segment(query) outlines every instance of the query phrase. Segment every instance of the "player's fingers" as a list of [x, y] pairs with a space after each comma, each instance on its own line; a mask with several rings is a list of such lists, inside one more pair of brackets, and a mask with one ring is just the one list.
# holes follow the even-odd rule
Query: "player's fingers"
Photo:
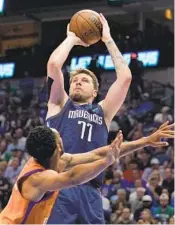
[[114, 148], [113, 148], [115, 152], [116, 150], [117, 154], [120, 149], [121, 144], [123, 140], [123, 136], [121, 131], [120, 131], [117, 136], [117, 138], [115, 142]]
[[116, 139], [114, 139], [110, 145], [110, 148], [113, 149], [115, 145]]
[[121, 150], [121, 144], [123, 141], [123, 134], [121, 133], [118, 140], [116, 148], [116, 153], [117, 155], [115, 156], [119, 157]]
[[174, 122], [173, 124], [171, 124], [163, 128], [162, 130], [170, 130], [174, 128], [175, 124]]
[[115, 148], [116, 145], [118, 141], [119, 136], [121, 133], [121, 131], [119, 131], [116, 136], [116, 137], [113, 141], [110, 146], [112, 147], [110, 148]]
[[174, 138], [175, 137], [173, 132], [173, 134], [164, 133], [160, 133], [159, 136], [159, 138]]
[[166, 134], [170, 134], [174, 135], [175, 133], [175, 131], [173, 130], [165, 130], [162, 132], [160, 132]]
[[104, 21], [102, 16], [100, 12], [100, 17], [99, 18], [101, 23], [104, 24]]
[[107, 21], [103, 14], [101, 12], [100, 14], [104, 22], [108, 22]]
[[123, 141], [123, 134], [121, 133], [119, 137], [118, 143], [118, 147], [120, 150], [121, 146], [121, 145]]
[[168, 146], [170, 144], [167, 142], [156, 142], [154, 145], [154, 147], [161, 147]]
[[78, 40], [78, 45], [79, 45], [86, 47], [90, 47], [88, 46], [90, 45], [84, 42], [79, 38], [77, 36]]
[[161, 129], [162, 129], [166, 126], [168, 125], [169, 121], [167, 121], [161, 125], [160, 128]]

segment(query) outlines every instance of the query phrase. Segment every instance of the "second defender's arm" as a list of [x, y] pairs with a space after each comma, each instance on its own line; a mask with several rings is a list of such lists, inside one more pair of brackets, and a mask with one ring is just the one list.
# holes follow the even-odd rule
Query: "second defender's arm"
[[168, 142], [166, 141], [161, 141], [162, 138], [171, 139], [175, 138], [174, 137], [174, 130], [171, 129], [174, 127], [174, 124], [169, 125], [168, 121], [167, 121], [159, 127], [159, 129], [150, 135], [146, 137], [141, 138], [135, 141], [127, 142], [121, 144], [121, 149], [119, 158], [120, 158], [137, 150], [141, 148], [143, 148], [147, 146], [155, 147], [159, 147], [168, 146]]
[[[146, 137], [141, 138], [137, 140], [128, 142], [122, 142], [120, 148], [120, 153], [119, 158], [120, 158], [135, 151], [145, 147], [148, 146], [156, 147], [163, 146], [167, 146], [169, 142], [163, 141], [161, 141], [161, 138], [168, 138], [166, 139], [174, 138], [174, 132], [172, 129], [174, 126], [174, 124], [168, 125], [168, 121], [167, 123], [162, 124], [159, 129], [152, 134]], [[76, 154], [74, 155], [68, 154], [68, 157], [64, 159], [67, 161], [67, 166], [71, 167], [79, 164], [92, 162], [103, 158], [107, 155], [110, 146], [104, 146], [104, 147], [94, 150], [94, 151], [82, 154]], [[116, 140], [117, 142], [117, 136], [116, 138], [111, 145], [115, 145]]]
[[135, 141], [125, 142], [124, 141], [121, 145], [121, 149], [119, 158], [120, 158], [133, 152], [140, 149], [145, 147], [149, 145], [148, 142], [148, 138], [146, 137], [142, 137], [144, 138], [141, 138]]

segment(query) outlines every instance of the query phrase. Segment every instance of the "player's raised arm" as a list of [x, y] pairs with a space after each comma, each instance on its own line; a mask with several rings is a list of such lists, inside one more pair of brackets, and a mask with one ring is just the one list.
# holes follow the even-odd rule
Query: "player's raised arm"
[[119, 109], [123, 103], [127, 94], [131, 81], [132, 78], [130, 70], [127, 64], [123, 58], [122, 55], [119, 50], [111, 36], [110, 31], [110, 29], [107, 21], [101, 13], [100, 16], [103, 27], [102, 40], [105, 44], [112, 58], [115, 67], [117, 78], [117, 80], [113, 83], [108, 92], [105, 99], [103, 100], [102, 105], [105, 115], [105, 119], [108, 125], [110, 123], [112, 119]]
[[75, 36], [75, 34], [69, 31], [69, 27], [68, 25], [67, 32], [67, 36], [65, 40], [55, 49], [51, 55], [47, 64], [47, 81], [48, 87], [49, 101], [48, 103], [59, 105], [63, 104], [66, 99], [68, 98], [66, 93], [64, 89], [64, 78], [61, 69], [69, 54], [74, 45], [78, 45], [87, 46], [86, 44], [82, 42], [79, 38]]

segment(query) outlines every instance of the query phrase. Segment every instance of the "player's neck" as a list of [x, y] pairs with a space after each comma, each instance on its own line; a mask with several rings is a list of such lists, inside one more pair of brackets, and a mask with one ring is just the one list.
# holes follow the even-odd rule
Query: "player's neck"
[[92, 102], [91, 101], [87, 102], [78, 102], [74, 101], [75, 104], [81, 105], [85, 105], [92, 104]]

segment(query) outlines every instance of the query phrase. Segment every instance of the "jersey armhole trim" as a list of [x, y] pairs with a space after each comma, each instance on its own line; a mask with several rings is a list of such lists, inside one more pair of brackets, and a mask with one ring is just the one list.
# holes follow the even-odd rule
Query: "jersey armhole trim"
[[20, 180], [17, 180], [16, 184], [15, 182], [15, 189], [16, 187], [18, 191], [22, 198], [25, 199], [22, 194], [20, 189], [19, 188], [19, 184], [18, 184], [22, 179], [27, 178], [32, 175], [36, 173], [44, 171], [44, 169], [37, 169], [30, 171], [25, 174], [18, 179]]
[[48, 122], [48, 121], [53, 119], [61, 114], [64, 110], [68, 104], [71, 100], [69, 97], [68, 98], [65, 104], [64, 105], [64, 106], [60, 112], [54, 115], [47, 118], [46, 122]]

